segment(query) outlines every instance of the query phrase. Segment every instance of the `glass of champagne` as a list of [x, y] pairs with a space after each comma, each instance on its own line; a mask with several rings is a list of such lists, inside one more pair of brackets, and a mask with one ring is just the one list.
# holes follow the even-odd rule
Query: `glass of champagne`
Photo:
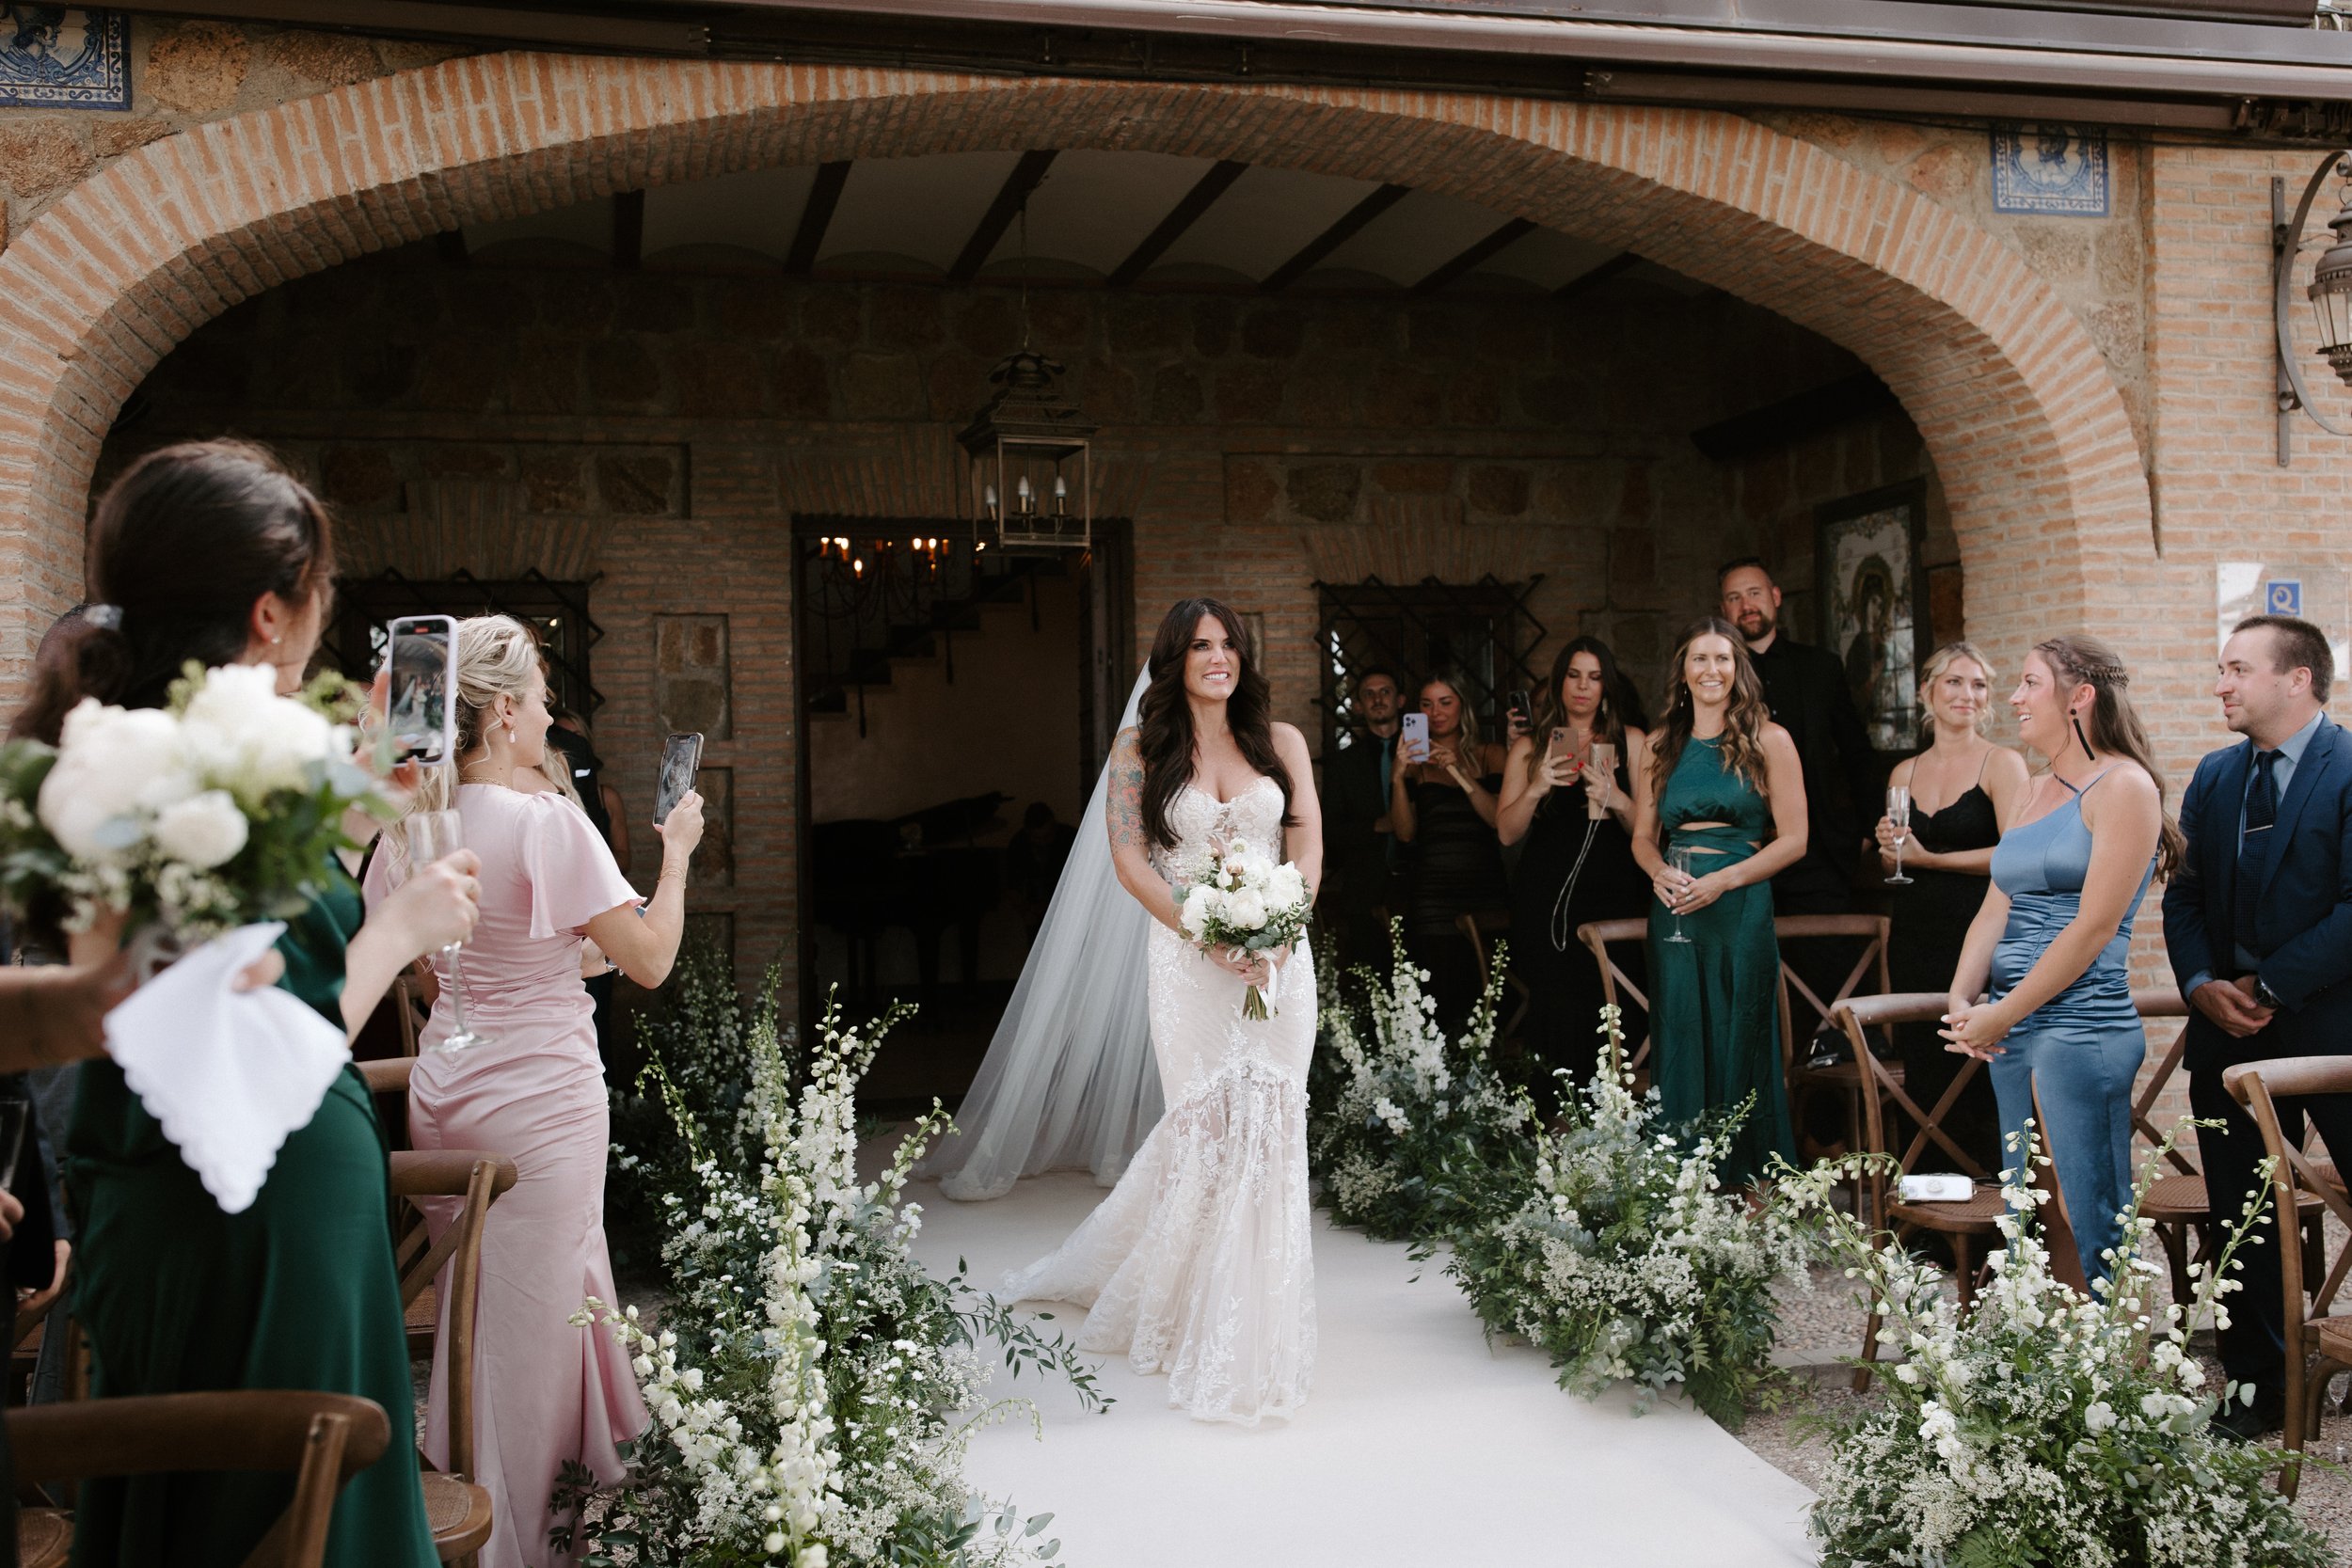
[[1914, 881], [1901, 870], [1902, 847], [1908, 833], [1911, 810], [1911, 793], [1907, 786], [1890, 786], [1886, 792], [1886, 816], [1896, 834], [1895, 853], [1896, 866], [1894, 874], [1884, 879], [1884, 885], [1909, 885]]
[[[1667, 860], [1670, 867], [1687, 877], [1692, 875], [1696, 854], [1691, 846], [1674, 845], [1668, 847]], [[1675, 927], [1671, 934], [1663, 940], [1673, 943], [1688, 943], [1692, 941], [1683, 931], [1681, 909], [1678, 900], [1675, 906]]]
[[[461, 813], [452, 809], [413, 811], [405, 820], [406, 844], [412, 871], [427, 865], [465, 847]], [[439, 950], [449, 966], [453, 1029], [434, 1049], [447, 1053], [488, 1043], [487, 1037], [470, 1032], [466, 1022], [464, 986], [460, 963], [461, 942], [452, 942]]]

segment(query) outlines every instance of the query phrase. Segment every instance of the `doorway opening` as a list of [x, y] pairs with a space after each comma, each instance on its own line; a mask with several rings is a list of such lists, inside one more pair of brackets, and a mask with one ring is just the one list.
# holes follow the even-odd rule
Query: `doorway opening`
[[1131, 646], [1129, 524], [1098, 520], [1086, 551], [1006, 550], [961, 519], [797, 515], [794, 520], [802, 842], [800, 990], [805, 1028], [815, 1025], [830, 996], [861, 1020], [898, 1002], [918, 1009], [892, 1030], [865, 1088], [876, 1110], [927, 1106], [934, 1096], [954, 1101], [970, 1084], [1020, 974], [1129, 691], [1117, 673]]

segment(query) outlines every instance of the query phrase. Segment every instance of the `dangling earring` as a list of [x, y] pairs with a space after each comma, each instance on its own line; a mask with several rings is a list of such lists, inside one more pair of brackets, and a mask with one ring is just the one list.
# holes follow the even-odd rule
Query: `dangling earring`
[[2070, 720], [2076, 737], [2084, 752], [2086, 761], [2090, 760], [2093, 753], [2090, 743], [2083, 728], [2079, 713], [2070, 710]]

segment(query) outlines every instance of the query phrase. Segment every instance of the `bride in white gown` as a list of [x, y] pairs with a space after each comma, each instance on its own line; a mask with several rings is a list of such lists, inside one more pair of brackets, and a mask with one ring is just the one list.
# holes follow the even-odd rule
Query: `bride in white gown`
[[[1008, 1299], [1073, 1302], [1091, 1308], [1078, 1345], [1102, 1354], [1125, 1353], [1136, 1372], [1170, 1374], [1170, 1403], [1197, 1418], [1249, 1424], [1294, 1412], [1305, 1400], [1315, 1353], [1311, 1220], [1305, 1143], [1305, 1081], [1316, 1028], [1316, 985], [1309, 944], [1269, 956], [1205, 954], [1180, 931], [1173, 882], [1188, 882], [1218, 847], [1243, 841], [1298, 865], [1311, 891], [1321, 880], [1321, 826], [1305, 740], [1295, 727], [1270, 721], [1267, 682], [1245, 661], [1239, 618], [1216, 600], [1189, 599], [1171, 609], [1152, 645], [1139, 722], [1118, 736], [1108, 770], [1108, 828], [1119, 880], [1152, 917], [1145, 958], [1151, 1038], [1168, 1109], [1111, 1193], [1058, 1250], [1007, 1281]], [[1240, 1016], [1246, 986], [1266, 988], [1275, 1016], [1252, 1022]]]

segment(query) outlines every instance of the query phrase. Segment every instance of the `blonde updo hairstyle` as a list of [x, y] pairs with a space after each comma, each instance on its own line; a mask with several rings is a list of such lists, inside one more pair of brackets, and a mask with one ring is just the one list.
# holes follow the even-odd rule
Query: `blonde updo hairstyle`
[[[1972, 641], [1956, 640], [1940, 646], [1931, 655], [1923, 667], [1917, 685], [1917, 698], [1922, 714], [1933, 719], [1930, 694], [1935, 683], [1951, 664], [1963, 659], [1974, 662], [1983, 671], [1989, 687], [1996, 678], [1995, 667]], [[1980, 735], [1989, 734], [1992, 711], [1990, 703], [1980, 706], [1975, 721], [1976, 732]]]
[[[490, 722], [490, 711], [500, 696], [521, 698], [534, 671], [544, 675], [544, 657], [535, 634], [528, 626], [507, 615], [488, 615], [457, 622], [455, 644], [456, 687], [455, 697], [456, 758], [461, 759], [482, 750]], [[458, 762], [448, 767], [428, 767], [406, 809], [411, 812], [453, 809]], [[552, 790], [580, 804], [580, 799], [559, 753], [550, 746], [540, 769]], [[397, 843], [401, 834], [387, 835]]]

